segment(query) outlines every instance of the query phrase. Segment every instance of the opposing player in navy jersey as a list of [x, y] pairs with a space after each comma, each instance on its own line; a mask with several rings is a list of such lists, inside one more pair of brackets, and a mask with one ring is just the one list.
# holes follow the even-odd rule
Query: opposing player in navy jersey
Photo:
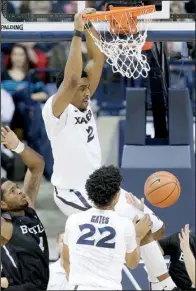
[[[96, 45], [90, 34], [86, 28], [82, 16], [82, 12], [75, 15], [74, 24], [75, 32], [71, 44], [69, 56], [63, 73], [62, 71], [57, 78], [57, 92], [51, 97], [47, 101], [43, 109], [43, 117], [48, 137], [51, 143], [54, 160], [53, 174], [51, 181], [54, 186], [54, 199], [57, 205], [63, 213], [67, 216], [71, 214], [90, 209], [92, 205], [88, 198], [85, 188], [85, 184], [90, 175], [96, 170], [101, 167], [102, 162], [101, 151], [96, 124], [90, 104], [90, 98], [94, 93], [99, 83], [105, 59], [104, 56]], [[164, 289], [170, 290], [176, 286], [169, 276], [165, 262], [157, 243], [154, 239], [158, 239], [162, 237], [164, 230], [164, 223], [154, 215], [150, 209], [145, 206], [144, 212], [150, 215], [152, 222], [152, 232], [153, 234], [141, 249], [141, 255], [149, 272], [161, 281]], [[114, 210], [120, 215], [132, 219], [137, 215], [141, 218], [144, 214], [136, 208], [127, 204], [125, 196], [126, 191], [121, 188], [119, 200]], [[82, 56], [82, 35], [84, 31], [86, 39], [87, 50], [89, 59], [86, 66], [83, 71]], [[97, 36], [96, 31], [92, 24], [88, 24], [95, 37]], [[87, 8], [83, 13], [94, 13], [96, 9]]]
[[[181, 233], [178, 232], [164, 238], [159, 241], [163, 254], [170, 257], [169, 272], [172, 278], [178, 287], [183, 290], [195, 290], [195, 272], [196, 250], [196, 238], [195, 234], [189, 231], [189, 225], [186, 225], [184, 229], [181, 230]], [[155, 282], [151, 284], [151, 290], [162, 290], [160, 284]]]
[[12, 181], [2, 178], [1, 183], [1, 261], [3, 268], [4, 276], [7, 278], [9, 285], [7, 290], [19, 291], [36, 290], [46, 290], [49, 277], [49, 254], [46, 234], [43, 226], [35, 210], [35, 203], [37, 194], [39, 190], [41, 180], [44, 168], [44, 162], [41, 156], [29, 147], [20, 142], [14, 132], [9, 127], [1, 128], [1, 142], [9, 149], [18, 153], [27, 167], [28, 168], [25, 176], [23, 189], [21, 189]]

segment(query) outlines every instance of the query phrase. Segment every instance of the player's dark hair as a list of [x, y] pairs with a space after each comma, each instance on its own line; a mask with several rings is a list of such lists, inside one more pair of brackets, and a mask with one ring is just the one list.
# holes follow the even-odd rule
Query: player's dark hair
[[111, 203], [116, 194], [120, 191], [120, 185], [122, 181], [122, 177], [120, 173], [119, 169], [113, 166], [104, 166], [92, 173], [87, 181], [85, 186], [89, 199], [93, 201], [95, 205], [99, 208], [103, 208], [111, 205]]
[[[63, 81], [64, 77], [64, 70], [61, 70], [59, 74], [57, 75], [56, 80], [56, 85], [57, 89], [58, 89]], [[88, 75], [87, 74], [83, 69], [82, 71], [81, 78], [87, 78]]]
[[[1, 178], [1, 187], [2, 187], [3, 183], [4, 183], [9, 180], [5, 178]], [[2, 188], [1, 189], [1, 201], [3, 197], [3, 192]]]

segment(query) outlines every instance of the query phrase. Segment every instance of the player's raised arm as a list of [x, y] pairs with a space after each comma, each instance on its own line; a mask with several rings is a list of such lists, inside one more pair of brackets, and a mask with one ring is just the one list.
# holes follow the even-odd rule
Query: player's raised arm
[[45, 164], [43, 158], [39, 154], [29, 147], [20, 142], [18, 138], [14, 132], [7, 126], [1, 128], [1, 142], [9, 149], [14, 151], [20, 155], [24, 163], [27, 167], [28, 169], [25, 176], [24, 185], [24, 192], [29, 198], [30, 206], [33, 207], [35, 203], [36, 197], [40, 187], [41, 180], [43, 173]]
[[[96, 45], [88, 30], [89, 29], [90, 29], [94, 36], [98, 38], [97, 32], [96, 31], [91, 22], [86, 27], [84, 27], [85, 37], [86, 35], [86, 41], [88, 56], [89, 60], [84, 70], [87, 73], [90, 86], [90, 90], [91, 96], [93, 95], [98, 86], [102, 72], [104, 63], [105, 61], [105, 56]], [[91, 8], [87, 8], [83, 11], [86, 13], [90, 13], [87, 11]], [[94, 11], [95, 13], [95, 8]]]
[[191, 250], [190, 246], [189, 237], [190, 233], [189, 228], [189, 224], [185, 225], [184, 229], [182, 229], [180, 235], [179, 233], [180, 247], [183, 252], [184, 256], [184, 260], [187, 272], [194, 286], [196, 285], [196, 277], [195, 272], [196, 274], [195, 262], [195, 258]]
[[75, 34], [72, 40], [70, 50], [69, 56], [65, 67], [63, 81], [58, 89], [58, 90], [53, 99], [53, 103], [52, 108], [54, 116], [59, 118], [66, 108], [71, 102], [77, 90], [78, 85], [80, 81], [82, 72], [82, 51], [81, 53], [82, 40], [81, 38], [84, 25], [83, 18], [82, 20], [82, 15], [78, 13], [78, 14], [75, 15], [74, 22]]

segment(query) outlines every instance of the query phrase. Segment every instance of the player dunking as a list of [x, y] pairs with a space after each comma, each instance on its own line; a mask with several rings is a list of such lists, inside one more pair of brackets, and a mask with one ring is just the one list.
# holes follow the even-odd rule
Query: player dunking
[[[43, 110], [43, 117], [48, 136], [51, 143], [54, 160], [54, 165], [52, 179], [52, 183], [54, 186], [54, 199], [57, 205], [64, 214], [68, 216], [73, 213], [90, 209], [92, 204], [88, 199], [85, 189], [85, 184], [90, 174], [101, 166], [101, 153], [95, 120], [90, 105], [90, 98], [97, 88], [103, 68], [105, 58], [96, 45], [85, 27], [81, 14], [76, 14], [74, 22], [75, 31], [70, 48], [70, 53], [64, 71], [60, 73], [57, 79], [57, 93], [47, 100]], [[156, 277], [162, 284], [163, 288], [170, 290], [176, 286], [169, 276], [166, 264], [157, 243], [152, 238], [159, 239], [162, 237], [164, 228], [163, 224], [145, 205], [145, 212], [149, 214], [153, 223], [152, 230], [153, 235], [147, 240], [141, 248], [141, 254], [150, 275]], [[126, 216], [132, 219], [137, 215], [141, 218], [144, 214], [132, 206], [127, 204], [125, 195], [125, 191], [121, 188], [121, 194], [115, 209], [121, 216]], [[82, 54], [81, 49], [82, 41], [81, 37], [84, 29], [89, 59], [84, 71], [82, 69]], [[94, 12], [94, 9], [87, 8], [83, 13], [89, 13]], [[92, 25], [91, 29], [96, 38], [96, 32]]]
[[19, 141], [19, 140], [13, 131], [11, 131], [9, 127], [1, 128], [1, 142], [9, 149], [14, 151], [20, 155], [28, 169], [25, 177], [23, 190], [19, 189], [17, 185], [13, 182], [5, 179], [1, 179], [1, 261], [3, 268], [4, 275], [8, 281], [8, 286], [7, 290], [11, 291], [46, 290], [49, 277], [49, 254], [46, 234], [43, 226], [34, 209], [36, 197], [39, 190], [41, 180], [44, 168], [44, 162], [41, 156], [33, 150]]
[[73, 285], [76, 286], [74, 290], [122, 290], [122, 270], [125, 260], [128, 267], [132, 268], [136, 268], [140, 259], [140, 242], [150, 230], [152, 225], [149, 215], [145, 215], [135, 226], [130, 219], [119, 216], [114, 210], [115, 206], [118, 201], [120, 193], [120, 186], [122, 179], [119, 170], [113, 166], [99, 168], [93, 173], [87, 181], [86, 186], [87, 194], [89, 198], [93, 203], [94, 207], [86, 211], [71, 215], [67, 220], [65, 230], [63, 255], [64, 265], [69, 278], [69, 282]]

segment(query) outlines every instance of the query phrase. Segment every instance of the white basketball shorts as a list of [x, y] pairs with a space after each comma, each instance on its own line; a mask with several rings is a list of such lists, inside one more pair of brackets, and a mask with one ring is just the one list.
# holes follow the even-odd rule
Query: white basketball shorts
[[[84, 189], [74, 190], [65, 190], [54, 188], [54, 200], [56, 204], [59, 208], [64, 214], [64, 215], [69, 216], [80, 211], [84, 211], [89, 209], [92, 207], [92, 203], [88, 198], [85, 190]], [[149, 214], [151, 219], [153, 223], [152, 230], [153, 233], [159, 230], [163, 226], [163, 222], [146, 206], [144, 208], [144, 212], [141, 211], [132, 205], [128, 204], [126, 200], [125, 193], [127, 193], [128, 192], [121, 188], [121, 191], [119, 200], [115, 208], [115, 211], [121, 216], [129, 218], [133, 220], [136, 215], [140, 218], [145, 214]]]

